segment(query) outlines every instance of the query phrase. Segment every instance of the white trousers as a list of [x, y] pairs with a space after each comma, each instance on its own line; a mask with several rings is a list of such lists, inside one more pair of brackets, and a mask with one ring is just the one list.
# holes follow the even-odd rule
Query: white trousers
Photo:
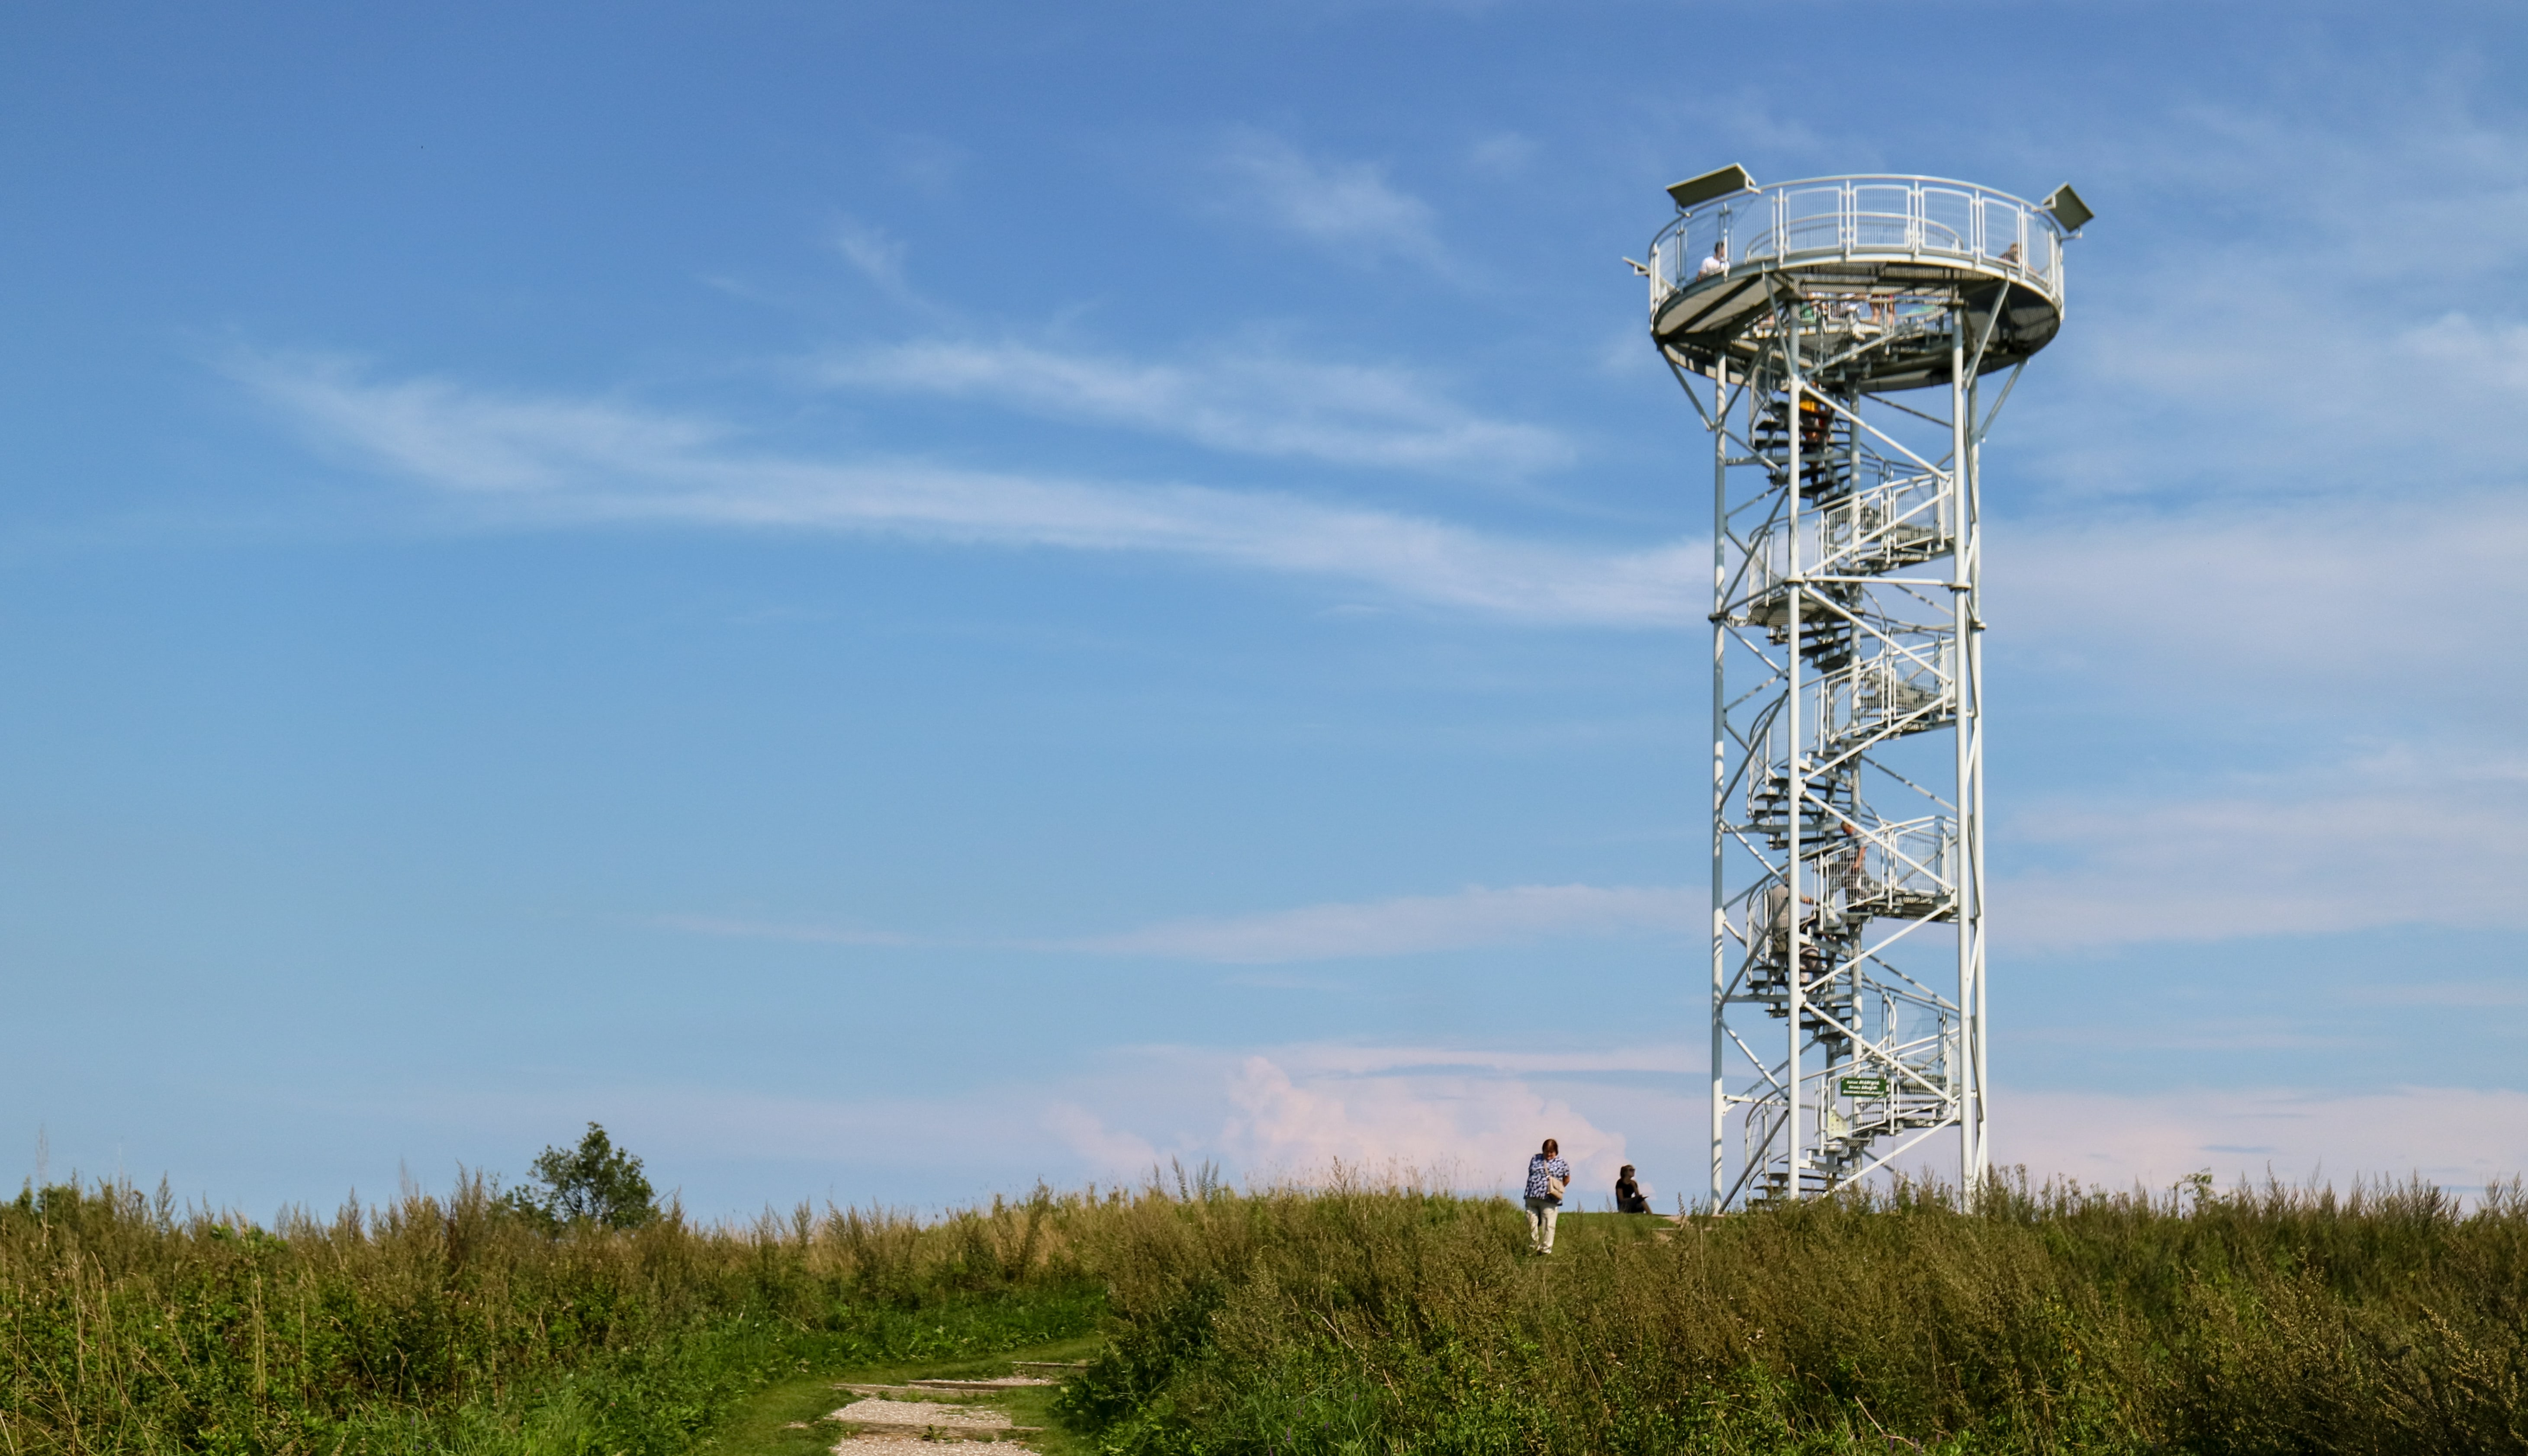
[[1524, 1201], [1531, 1226], [1531, 1243], [1533, 1251], [1542, 1254], [1551, 1254], [1559, 1208], [1557, 1203], [1543, 1199], [1529, 1198]]

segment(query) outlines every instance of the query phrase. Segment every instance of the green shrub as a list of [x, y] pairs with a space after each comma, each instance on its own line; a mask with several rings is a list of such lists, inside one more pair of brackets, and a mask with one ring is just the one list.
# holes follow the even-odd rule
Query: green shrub
[[553, 1226], [586, 1222], [618, 1229], [636, 1228], [660, 1217], [640, 1158], [614, 1146], [602, 1126], [592, 1121], [576, 1150], [549, 1147], [533, 1163], [535, 1177], [528, 1185], [506, 1194], [503, 1201], [510, 1210]]

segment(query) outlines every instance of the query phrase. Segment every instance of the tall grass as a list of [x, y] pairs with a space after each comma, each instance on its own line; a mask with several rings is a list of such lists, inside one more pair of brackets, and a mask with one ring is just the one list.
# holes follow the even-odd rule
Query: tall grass
[[1391, 1183], [1237, 1193], [1200, 1174], [1165, 1189], [1029, 1197], [926, 1222], [844, 1210], [707, 1227], [675, 1214], [640, 1229], [551, 1232], [503, 1209], [482, 1182], [266, 1228], [174, 1207], [125, 1186], [32, 1188], [0, 1209], [0, 1453], [666, 1452], [695, 1449], [734, 1399], [767, 1379], [869, 1364], [973, 1358], [1105, 1328], [1110, 1350], [1063, 1393], [1062, 1412], [1111, 1452], [2528, 1452], [2528, 1207], [2514, 1182], [2464, 1212], [2428, 1185], [2361, 1186], [2344, 1195], [2276, 1187], [2162, 1198], [1995, 1184], [1968, 1207], [1938, 1189], [1905, 1188], [1723, 1219], [1568, 1218], [1554, 1258], [1526, 1257], [1522, 1220], [1510, 1203]]
[[1044, 1195], [932, 1222], [846, 1210], [728, 1227], [699, 1226], [675, 1212], [638, 1230], [551, 1230], [503, 1207], [481, 1178], [466, 1178], [445, 1198], [412, 1191], [384, 1208], [347, 1207], [330, 1221], [288, 1217], [270, 1228], [174, 1206], [125, 1185], [30, 1187], [0, 1210], [0, 1452], [30, 1453], [465, 1451], [682, 1451], [749, 1387], [799, 1366], [987, 1353], [1087, 1332], [1100, 1305], [1066, 1237], [1083, 1203]]
[[2528, 1450], [2528, 1214], [2514, 1182], [2466, 1215], [2428, 1185], [2358, 1187], [2346, 1195], [2274, 1187], [2179, 1199], [1996, 1184], [1969, 1211], [1936, 1189], [1906, 1188], [1668, 1227], [1644, 1219], [1579, 1219], [1553, 1260], [1525, 1257], [1522, 1224], [1510, 1205], [1388, 1186], [1132, 1206], [1089, 1228], [1081, 1257], [1111, 1281], [1116, 1347], [1065, 1399], [1116, 1451], [1462, 1452], [2090, 1451], [2479, 1453]]

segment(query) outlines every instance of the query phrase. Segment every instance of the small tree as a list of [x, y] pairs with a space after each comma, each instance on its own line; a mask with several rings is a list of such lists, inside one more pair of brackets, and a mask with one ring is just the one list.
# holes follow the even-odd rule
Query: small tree
[[653, 1190], [639, 1158], [614, 1146], [601, 1125], [592, 1121], [576, 1150], [549, 1147], [534, 1162], [535, 1178], [527, 1185], [511, 1191], [506, 1200], [514, 1209], [555, 1224], [585, 1222], [612, 1228], [635, 1228], [659, 1217]]

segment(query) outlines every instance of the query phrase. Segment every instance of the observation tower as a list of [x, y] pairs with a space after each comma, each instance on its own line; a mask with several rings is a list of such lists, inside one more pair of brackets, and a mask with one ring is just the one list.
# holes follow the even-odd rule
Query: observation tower
[[1980, 446], [2021, 370], [2057, 333], [2064, 313], [2063, 244], [2093, 216], [2068, 184], [2036, 204], [1968, 183], [1910, 177], [1838, 177], [1761, 186], [1735, 165], [1670, 186], [1677, 216], [1656, 235], [1647, 267], [1652, 336], [1712, 440], [1713, 518], [1710, 1200], [1714, 1209], [1805, 1197], [1846, 1184], [1956, 1128], [1963, 1183], [1979, 1184], [1987, 1170]]

